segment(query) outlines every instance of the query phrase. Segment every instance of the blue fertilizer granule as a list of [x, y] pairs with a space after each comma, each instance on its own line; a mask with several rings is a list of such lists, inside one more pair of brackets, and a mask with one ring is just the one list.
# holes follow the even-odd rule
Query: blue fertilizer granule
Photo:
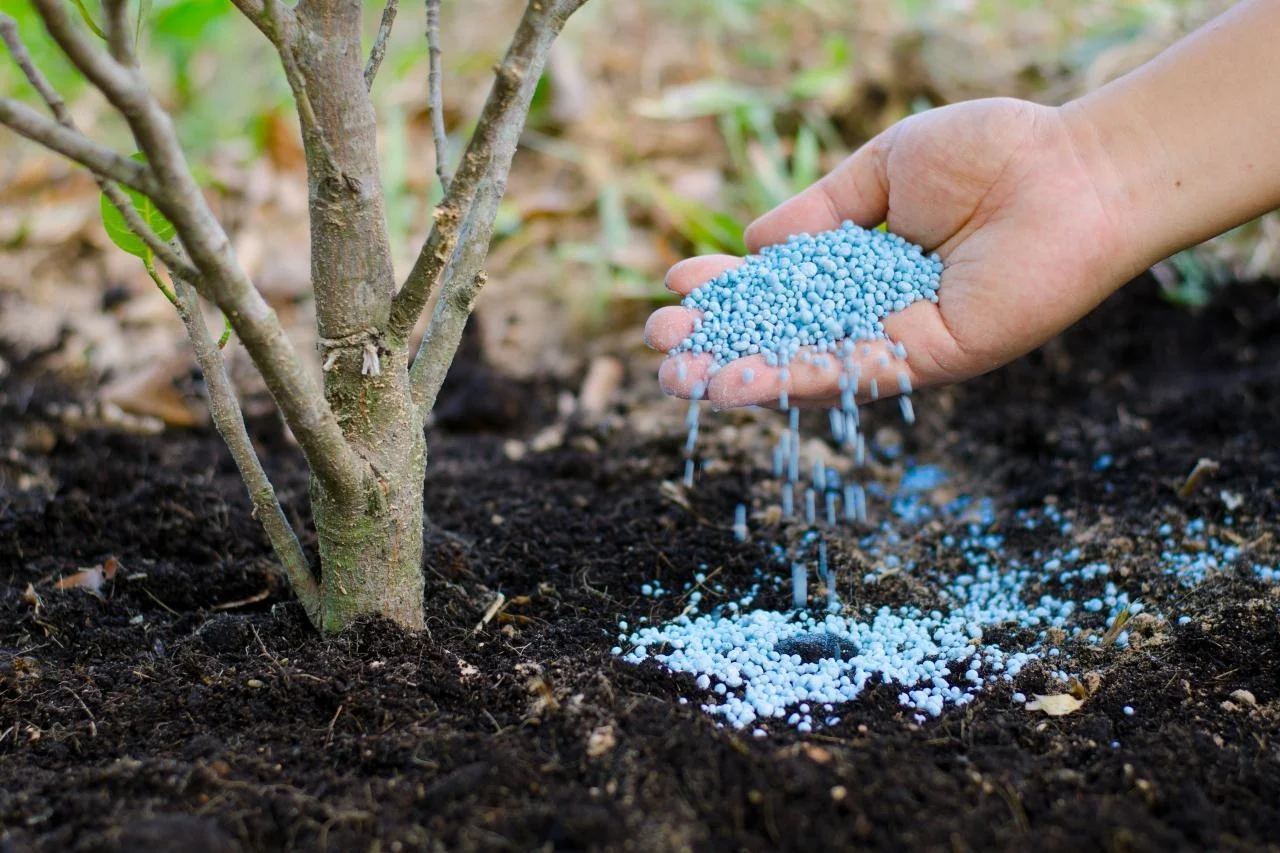
[[702, 314], [691, 335], [671, 352], [711, 353], [717, 366], [746, 355], [763, 354], [770, 365], [791, 363], [805, 347], [824, 354], [850, 350], [852, 342], [886, 338], [882, 319], [920, 300], [936, 301], [943, 264], [937, 254], [925, 255], [921, 248], [892, 233], [864, 229], [846, 220], [840, 228], [812, 235], [799, 233], [783, 243], [770, 246], [691, 292], [681, 304]]

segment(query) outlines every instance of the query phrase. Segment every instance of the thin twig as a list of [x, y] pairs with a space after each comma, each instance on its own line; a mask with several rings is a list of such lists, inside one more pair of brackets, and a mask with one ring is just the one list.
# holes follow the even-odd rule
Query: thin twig
[[255, 516], [262, 525], [299, 601], [313, 625], [319, 625], [321, 599], [319, 586], [296, 534], [287, 519], [272, 485], [258, 457], [247, 431], [237, 395], [228, 375], [218, 342], [213, 338], [200, 312], [197, 293], [190, 284], [179, 278], [175, 280], [178, 310], [189, 337], [208, 392], [209, 407], [215, 426], [228, 448], [249, 494]]
[[436, 170], [441, 186], [442, 194], [447, 194], [449, 189], [449, 178], [447, 174], [447, 138], [444, 128], [441, 57], [440, 26], [439, 22], [440, 0], [426, 0], [426, 35], [428, 46], [428, 80], [429, 98], [436, 163]]
[[368, 469], [348, 444], [331, 407], [302, 363], [275, 315], [237, 262], [228, 237], [210, 209], [182, 151], [171, 119], [151, 94], [140, 75], [122, 67], [90, 42], [84, 33], [72, 23], [61, 0], [31, 0], [49, 33], [65, 55], [126, 119], [155, 177], [141, 187], [171, 222], [211, 298], [229, 319], [261, 374], [304, 453], [315, 476], [332, 488], [351, 489], [363, 480]]
[[[415, 403], [423, 415], [430, 411], [461, 338], [462, 331], [484, 280], [481, 273], [498, 207], [538, 81], [555, 39], [571, 14], [586, 0], [530, 0], [507, 54], [499, 68], [485, 108], [444, 201], [437, 210], [437, 222], [392, 309], [392, 329], [397, 332], [406, 321], [410, 329], [434, 289], [441, 289], [432, 321], [411, 368], [411, 382]], [[460, 228], [456, 218], [465, 198], [467, 211]], [[459, 230], [465, 235], [459, 244]]]
[[345, 706], [341, 703], [331, 719], [327, 728], [327, 733], [324, 746], [325, 750], [331, 745], [334, 733], [334, 729], [338, 719], [342, 713]]
[[387, 44], [398, 12], [399, 0], [387, 0], [382, 13], [379, 25], [364, 71], [364, 80], [367, 89], [371, 90], [375, 79], [386, 53]]
[[[318, 589], [309, 591], [308, 586], [315, 587], [305, 556], [294, 532], [286, 520], [244, 427], [242, 413], [219, 353], [220, 345], [214, 345], [199, 313], [197, 295], [189, 284], [177, 294], [166, 288], [147, 262], [148, 271], [178, 311], [192, 340], [198, 363], [205, 377], [215, 424], [224, 437], [249, 491], [257, 515], [262, 521], [275, 550], [305, 606], [311, 617], [318, 613]], [[199, 273], [177, 249], [159, 238], [142, 219], [132, 201], [114, 183], [100, 175], [94, 175], [101, 190], [123, 216], [128, 226], [179, 279], [193, 280]], [[18, 35], [16, 26], [10, 18], [0, 16], [0, 35], [14, 61], [60, 123], [69, 130], [75, 131], [76, 127], [64, 101], [36, 66]]]
[[211, 610], [220, 611], [236, 609], [261, 602], [269, 598], [273, 591], [268, 587], [248, 597], [228, 602], [220, 603], [212, 606]]
[[96, 737], [98, 733], [96, 723], [96, 719], [86, 704], [74, 689], [67, 685], [64, 685], [65, 689], [70, 693], [88, 717], [90, 733], [91, 737]]
[[[529, 0], [505, 58], [495, 71], [495, 80], [475, 130], [445, 196], [435, 212], [435, 223], [402, 288], [393, 301], [389, 323], [391, 337], [406, 338], [450, 265], [463, 228], [479, 224], [471, 217], [482, 183], [489, 182], [501, 194], [532, 98], [552, 45], [570, 15], [586, 0]], [[415, 399], [420, 404], [424, 396], [415, 378]], [[474, 283], [468, 278], [458, 286], [469, 287]], [[415, 371], [422, 372], [415, 362]]]

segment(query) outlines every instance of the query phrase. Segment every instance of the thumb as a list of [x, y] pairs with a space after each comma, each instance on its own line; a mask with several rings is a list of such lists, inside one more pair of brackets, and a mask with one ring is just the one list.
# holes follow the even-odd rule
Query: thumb
[[863, 145], [830, 173], [814, 184], [751, 223], [746, 229], [745, 240], [750, 252], [758, 252], [762, 247], [782, 242], [791, 235], [803, 232], [814, 233], [837, 228], [845, 219], [865, 228], [872, 228], [884, 221], [887, 215], [889, 192], [886, 163], [891, 139], [897, 128], [896, 124]]

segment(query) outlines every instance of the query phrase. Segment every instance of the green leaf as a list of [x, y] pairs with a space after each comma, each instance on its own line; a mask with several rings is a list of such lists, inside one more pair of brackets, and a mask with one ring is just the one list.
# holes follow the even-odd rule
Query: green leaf
[[[151, 251], [144, 241], [130, 229], [123, 215], [111, 202], [104, 193], [100, 199], [100, 204], [104, 227], [108, 236], [117, 247], [130, 254], [140, 258], [149, 258]], [[163, 241], [168, 242], [175, 236], [176, 230], [172, 224], [155, 206], [149, 198], [132, 189], [121, 187], [130, 199], [141, 220]], [[143, 154], [136, 154], [131, 158], [140, 162], [146, 162]]]
[[604, 183], [598, 194], [597, 203], [601, 245], [608, 253], [622, 249], [628, 244], [630, 237], [630, 226], [625, 207], [625, 198], [620, 188], [615, 183]]
[[639, 188], [648, 193], [655, 206], [669, 218], [676, 229], [695, 247], [699, 254], [722, 253], [746, 255], [746, 248], [743, 236], [744, 223], [740, 222], [731, 215], [708, 207], [694, 200], [676, 195], [659, 182], [651, 178], [642, 178]]
[[107, 37], [104, 31], [94, 20], [90, 12], [85, 4], [84, 0], [72, 0], [79, 12], [84, 22], [93, 33], [101, 39], [105, 41]]

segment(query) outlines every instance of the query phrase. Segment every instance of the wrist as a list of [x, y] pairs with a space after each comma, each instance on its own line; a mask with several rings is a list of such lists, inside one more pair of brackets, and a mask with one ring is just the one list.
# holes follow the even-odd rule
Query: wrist
[[1274, 35], [1280, 25], [1280, 4], [1270, 0], [1242, 0], [1226, 12], [1136, 70], [1060, 108], [1082, 162], [1097, 184], [1100, 197], [1120, 229], [1125, 261], [1139, 270], [1173, 253], [1210, 238], [1280, 206], [1280, 149], [1273, 141], [1280, 137], [1280, 105], [1268, 85], [1280, 71], [1280, 54], [1274, 48]]
[[1154, 130], [1133, 111], [1109, 103], [1106, 90], [1102, 90], [1057, 107], [1076, 156], [1092, 184], [1103, 211], [1112, 239], [1115, 286], [1119, 286], [1135, 277], [1179, 247], [1166, 246], [1160, 236], [1170, 231], [1167, 220], [1174, 208], [1161, 197], [1165, 185], [1178, 185], [1172, 176], [1167, 151]]

